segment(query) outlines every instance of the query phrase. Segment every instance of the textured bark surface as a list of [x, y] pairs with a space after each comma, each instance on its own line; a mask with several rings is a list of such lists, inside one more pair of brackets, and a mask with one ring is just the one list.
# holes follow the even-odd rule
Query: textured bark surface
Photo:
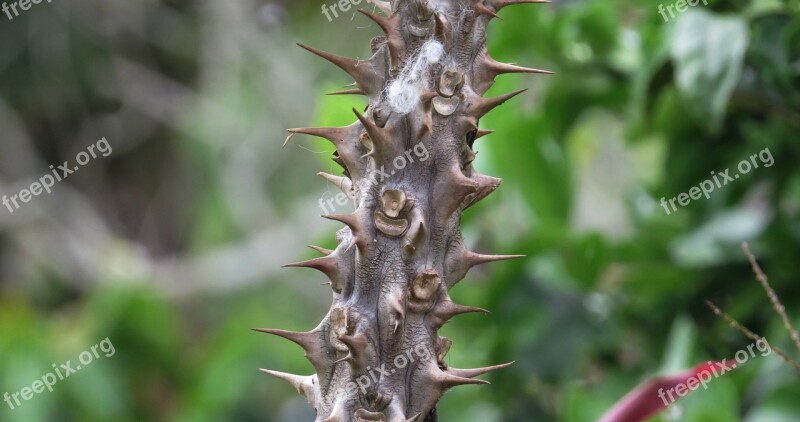
[[[449, 368], [444, 359], [452, 343], [437, 333], [441, 326], [458, 314], [487, 311], [454, 303], [448, 292], [474, 265], [517, 257], [482, 255], [466, 249], [460, 231], [461, 212], [486, 197], [499, 186], [501, 180], [478, 173], [472, 166], [474, 140], [489, 132], [478, 130], [479, 118], [520, 92], [493, 98], [482, 97], [498, 75], [505, 73], [550, 73], [496, 62], [488, 55], [485, 44], [486, 25], [503, 7], [520, 3], [544, 3], [530, 0], [396, 0], [389, 2], [374, 2], [385, 16], [362, 11], [386, 33], [372, 40], [373, 57], [360, 62], [300, 45], [337, 65], [355, 79], [355, 88], [342, 93], [366, 95], [370, 102], [363, 114], [354, 110], [357, 119], [353, 125], [339, 128], [306, 128], [289, 130], [290, 134], [308, 134], [326, 138], [337, 147], [333, 159], [344, 168], [344, 177], [320, 174], [354, 198], [353, 214], [325, 216], [347, 226], [337, 233], [338, 247], [333, 251], [315, 248], [325, 256], [288, 266], [318, 269], [329, 278], [333, 294], [333, 306], [318, 327], [309, 332], [257, 329], [292, 340], [301, 346], [317, 372], [312, 376], [300, 376], [267, 370], [262, 371], [290, 382], [317, 411], [317, 421], [415, 421], [436, 420], [436, 405], [445, 390], [461, 385], [487, 383], [474, 377], [508, 365], [473, 369]], [[409, 152], [423, 150], [429, 155], [425, 161]]]

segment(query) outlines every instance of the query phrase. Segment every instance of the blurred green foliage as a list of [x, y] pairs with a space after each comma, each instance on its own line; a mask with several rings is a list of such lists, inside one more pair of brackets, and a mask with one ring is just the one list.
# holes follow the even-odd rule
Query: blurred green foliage
[[[0, 392], [15, 392], [108, 336], [118, 353], [98, 361], [13, 411], [0, 405], [0, 421], [295, 421], [308, 419], [312, 411], [290, 387], [258, 373], [260, 367], [305, 374], [313, 370], [295, 345], [248, 331], [257, 325], [307, 331], [326, 313], [330, 299], [319, 275], [278, 269], [281, 264], [304, 257], [302, 243], [332, 246], [336, 225], [317, 220], [318, 199], [331, 191], [311, 175], [334, 169], [327, 144], [299, 137], [281, 151], [283, 129], [297, 126], [350, 124], [352, 106], [364, 106], [364, 99], [321, 96], [350, 82], [343, 74], [293, 47], [295, 41], [362, 58], [378, 29], [358, 14], [327, 22], [317, 1], [86, 1], [39, 6], [8, 22], [0, 14], [0, 186], [4, 194], [15, 192], [101, 137], [107, 136], [115, 151], [12, 215], [0, 210]], [[490, 52], [496, 59], [556, 71], [554, 76], [502, 76], [489, 94], [527, 87], [531, 91], [486, 117], [480, 126], [498, 131], [476, 142], [478, 170], [504, 179], [502, 188], [464, 216], [465, 237], [478, 252], [525, 253], [528, 258], [476, 270], [452, 292], [456, 301], [493, 310], [491, 316], [463, 316], [443, 330], [454, 343], [448, 362], [459, 368], [515, 361], [515, 367], [489, 376], [492, 387], [466, 387], [447, 393], [439, 408], [443, 421], [591, 421], [646, 378], [731, 356], [749, 343], [704, 307], [709, 298], [782, 350], [792, 350], [789, 337], [754, 278], [739, 245], [749, 240], [789, 313], [800, 326], [800, 169], [800, 0], [711, 0], [665, 23], [654, 0], [567, 0], [505, 9], [489, 29]], [[756, 359], [676, 404], [661, 420], [778, 422], [797, 420], [800, 410], [798, 377], [774, 356]], [[758, 169], [667, 216], [660, 204], [769, 147], [775, 165]]]

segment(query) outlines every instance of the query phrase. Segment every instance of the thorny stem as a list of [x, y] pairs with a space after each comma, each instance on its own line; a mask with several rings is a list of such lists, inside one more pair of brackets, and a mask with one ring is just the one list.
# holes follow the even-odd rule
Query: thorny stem
[[[756, 277], [766, 292], [775, 310], [781, 317], [785, 327], [789, 332], [795, 346], [800, 350], [800, 337], [797, 332], [791, 324], [784, 307], [780, 301], [777, 295], [770, 285], [767, 277], [759, 265], [755, 257], [750, 250], [747, 242], [743, 242], [742, 247], [750, 262], [754, 273]], [[765, 338], [755, 333], [740, 323], [709, 300], [705, 300], [705, 304], [717, 315], [726, 321], [734, 328], [738, 330], [751, 340], [755, 342], [765, 340]], [[771, 345], [771, 349], [785, 362], [794, 368], [796, 371], [800, 372], [800, 365], [793, 360], [784, 352], [775, 346]]]
[[760, 267], [756, 259], [750, 250], [747, 242], [742, 242], [742, 248], [747, 255], [753, 270], [758, 280], [766, 292], [769, 298], [772, 303], [773, 307], [783, 320], [784, 326], [789, 332], [796, 348], [800, 351], [800, 336], [791, 323], [785, 311], [785, 308], [780, 301], [777, 295], [771, 287], [766, 276]]
[[[751, 340], [755, 342], [765, 340], [765, 338], [753, 332], [723, 311], [712, 302], [707, 300], [705, 303], [715, 314], [725, 320], [734, 328], [738, 330]], [[791, 366], [800, 373], [800, 366], [786, 355], [783, 351], [774, 345], [770, 345], [770, 348], [785, 362]]]

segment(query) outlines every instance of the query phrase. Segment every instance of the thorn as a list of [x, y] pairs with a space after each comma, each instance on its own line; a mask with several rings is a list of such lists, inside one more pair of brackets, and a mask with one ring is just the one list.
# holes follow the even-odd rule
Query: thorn
[[260, 369], [261, 372], [283, 380], [288, 382], [302, 395], [306, 397], [310, 404], [314, 404], [315, 397], [314, 390], [314, 376], [302, 376], [265, 369]]
[[284, 268], [295, 268], [299, 267], [315, 269], [325, 273], [338, 271], [339, 265], [339, 261], [335, 257], [327, 256], [283, 265]]
[[377, 15], [363, 9], [358, 9], [358, 13], [359, 12], [366, 16], [377, 24], [388, 36], [392, 28], [389, 20], [385, 17]]
[[436, 212], [441, 214], [450, 215], [454, 212], [461, 209], [462, 205], [467, 197], [477, 192], [479, 184], [462, 173], [460, 166], [455, 166], [450, 169], [450, 175], [442, 179], [442, 181], [435, 186], [434, 193], [437, 196], [441, 195], [442, 201], [441, 205], [437, 208]]
[[344, 253], [347, 254], [352, 250], [353, 246], [355, 246], [358, 244], [358, 240], [354, 238], [345, 250]]
[[450, 374], [441, 370], [435, 377], [435, 382], [444, 389], [447, 389], [463, 385], [469, 385], [490, 384], [490, 382], [484, 380], [476, 379], [465, 378]]
[[306, 50], [331, 62], [346, 72], [351, 73], [358, 64], [357, 60], [352, 59], [321, 50], [317, 49], [301, 43], [297, 43], [298, 46]]
[[421, 415], [421, 413], [419, 413], [414, 416], [413, 416], [405, 421], [406, 422], [416, 422]]
[[528, 68], [505, 63], [498, 62], [491, 59], [487, 64], [489, 70], [495, 75], [514, 73], [542, 74], [555, 74], [554, 72], [550, 71], [532, 68]]
[[314, 367], [317, 374], [321, 374], [323, 382], [328, 377], [325, 374], [330, 365], [333, 357], [329, 355], [324, 341], [320, 332], [316, 330], [309, 332], [295, 332], [284, 330], [264, 328], [254, 328], [251, 330], [281, 337], [291, 341], [303, 348], [306, 357]]
[[548, 3], [550, 3], [550, 0], [487, 0], [487, 2], [494, 10], [498, 12], [505, 7], [508, 6], [520, 4]]
[[359, 88], [354, 89], [344, 90], [325, 94], [326, 95], [330, 96], [347, 95], [366, 95], [366, 93]]
[[354, 350], [359, 351], [363, 349], [367, 344], [366, 337], [360, 334], [352, 335], [341, 335], [337, 338], [351, 350], [351, 354]]
[[468, 194], [473, 193], [479, 188], [479, 184], [462, 173], [459, 167], [454, 167], [451, 171], [451, 177], [450, 182], [452, 191], [457, 192], [462, 200]]
[[340, 222], [350, 227], [354, 234], [360, 231], [361, 222], [357, 213], [355, 212], [351, 214], [340, 214], [322, 215], [322, 217], [331, 220]]
[[391, 63], [400, 63], [400, 58], [405, 48], [405, 43], [402, 36], [398, 30], [400, 25], [400, 16], [396, 13], [386, 13], [388, 17], [379, 16], [363, 9], [359, 9], [358, 11], [366, 16], [376, 23], [382, 30], [385, 34], [391, 60]]
[[282, 372], [269, 370], [262, 368], [259, 370], [264, 373], [275, 377], [281, 379], [285, 380], [293, 384], [293, 385], [297, 382], [302, 382], [307, 377]]
[[463, 208], [466, 209], [479, 202], [492, 193], [499, 187], [502, 181], [501, 179], [473, 172], [473, 178], [476, 179], [479, 186], [476, 193]]
[[352, 189], [352, 182], [349, 178], [345, 177], [337, 176], [322, 172], [317, 173], [317, 175], [322, 178], [335, 185], [345, 194], [349, 195]]
[[449, 35], [452, 33], [452, 26], [445, 16], [440, 13], [434, 13], [435, 21], [435, 35], [437, 39], [441, 40], [444, 45], [449, 47], [450, 43]]
[[296, 332], [278, 329], [260, 328], [254, 328], [251, 330], [258, 332], [269, 334], [281, 337], [291, 341], [302, 347], [305, 350], [313, 349], [319, 341], [319, 337], [317, 333], [313, 332]]
[[347, 134], [348, 127], [328, 127], [326, 128], [299, 128], [287, 129], [290, 133], [290, 137], [295, 134], [303, 134], [325, 138], [335, 145], [347, 138], [348, 132]]
[[443, 320], [449, 320], [458, 315], [469, 313], [483, 313], [487, 314], [491, 311], [478, 307], [467, 306], [454, 303], [450, 300], [447, 300], [436, 305], [435, 314]]
[[348, 348], [349, 352], [346, 360], [356, 369], [362, 369], [366, 366], [366, 362], [369, 344], [367, 338], [362, 334], [356, 334], [352, 336], [346, 335], [339, 335], [338, 339]]
[[502, 18], [493, 11], [483, 4], [478, 2], [475, 6], [476, 11], [481, 12], [479, 13], [485, 14], [498, 19], [503, 20]]
[[425, 214], [420, 207], [413, 207], [408, 215], [409, 229], [403, 242], [403, 250], [408, 256], [412, 256], [424, 245], [426, 228], [425, 223]]
[[491, 98], [479, 98], [475, 104], [473, 104], [470, 111], [473, 116], [479, 118], [487, 114], [495, 108], [503, 104], [512, 98], [528, 90], [527, 89], [523, 89], [514, 92]]
[[401, 322], [405, 320], [406, 308], [406, 298], [404, 292], [392, 291], [387, 296], [387, 301], [389, 309], [389, 319], [394, 321], [394, 329], [393, 334], [397, 332], [398, 327], [400, 326]]
[[417, 139], [421, 140], [427, 134], [433, 134], [433, 112], [429, 109], [425, 111], [424, 116], [422, 120], [422, 127], [417, 135]]
[[371, 120], [362, 115], [357, 109], [353, 108], [354, 113], [363, 126], [372, 141], [373, 149], [368, 155], [372, 156], [377, 161], [383, 158], [382, 152], [390, 145], [391, 139], [386, 134], [386, 130], [379, 127]]
[[404, 248], [406, 252], [410, 255], [414, 254], [422, 242], [425, 231], [425, 226], [423, 221], [420, 221], [418, 225], [415, 226], [409, 231], [405, 241]]
[[445, 337], [441, 337], [437, 340], [437, 344], [440, 350], [437, 353], [437, 361], [441, 366], [446, 367], [444, 360], [445, 356], [448, 354], [450, 349], [452, 345], [452, 341]]
[[359, 177], [364, 169], [364, 163], [360, 163], [357, 158], [360, 153], [360, 147], [358, 144], [358, 136], [362, 130], [361, 126], [357, 121], [349, 126], [339, 127], [307, 128], [297, 128], [289, 129], [289, 132], [321, 137], [326, 139], [332, 143], [336, 149], [333, 155], [333, 160], [342, 166], [348, 176]]
[[471, 116], [458, 116], [456, 119], [457, 126], [461, 131], [465, 133], [475, 131], [473, 130], [478, 130], [478, 118]]
[[506, 260], [516, 259], [525, 257], [527, 255], [489, 255], [479, 254], [471, 251], [467, 251], [465, 257], [468, 262], [470, 267], [482, 264], [487, 263]]
[[423, 116], [421, 120], [421, 126], [416, 135], [417, 139], [421, 141], [424, 136], [429, 133], [433, 134], [433, 99], [437, 97], [439, 93], [432, 91], [425, 91], [420, 94], [420, 102], [422, 106], [422, 110]]
[[[450, 180], [452, 187], [453, 191], [461, 193], [465, 192], [470, 193], [474, 193], [478, 188], [478, 183], [463, 174], [459, 168], [455, 168], [452, 172], [452, 176]], [[463, 198], [464, 195], [459, 195]]]
[[479, 139], [495, 132], [494, 130], [480, 130], [480, 128], [477, 132], [475, 139]]
[[450, 367], [445, 371], [453, 375], [464, 378], [473, 378], [477, 376], [483, 375], [487, 373], [506, 368], [510, 366], [516, 362], [511, 362], [504, 364], [480, 368], [468, 369], [461, 369]]
[[332, 250], [313, 245], [307, 245], [307, 247], [312, 249], [326, 256], [327, 256], [333, 253], [334, 251]]
[[346, 72], [356, 81], [358, 88], [365, 92], [369, 93], [368, 87], [376, 85], [373, 83], [376, 76], [369, 62], [362, 62], [317, 49], [298, 42], [298, 46], [331, 62]]
[[472, 163], [477, 157], [478, 152], [468, 149], [465, 155], [464, 162], [465, 169], [467, 167], [466, 166]]
[[282, 148], [286, 148], [285, 147], [293, 136], [296, 134], [294, 133], [289, 133], [289, 134], [286, 138], [282, 145]]

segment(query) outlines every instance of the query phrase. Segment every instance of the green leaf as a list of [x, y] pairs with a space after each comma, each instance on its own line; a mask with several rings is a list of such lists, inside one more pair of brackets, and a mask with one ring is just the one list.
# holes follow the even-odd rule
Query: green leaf
[[712, 129], [719, 129], [725, 113], [729, 99], [741, 75], [745, 54], [749, 41], [749, 29], [744, 19], [737, 17], [721, 17], [703, 10], [694, 9], [687, 12], [678, 20], [671, 38], [671, 56], [675, 65], [677, 84], [679, 91], [700, 119], [712, 118]]

